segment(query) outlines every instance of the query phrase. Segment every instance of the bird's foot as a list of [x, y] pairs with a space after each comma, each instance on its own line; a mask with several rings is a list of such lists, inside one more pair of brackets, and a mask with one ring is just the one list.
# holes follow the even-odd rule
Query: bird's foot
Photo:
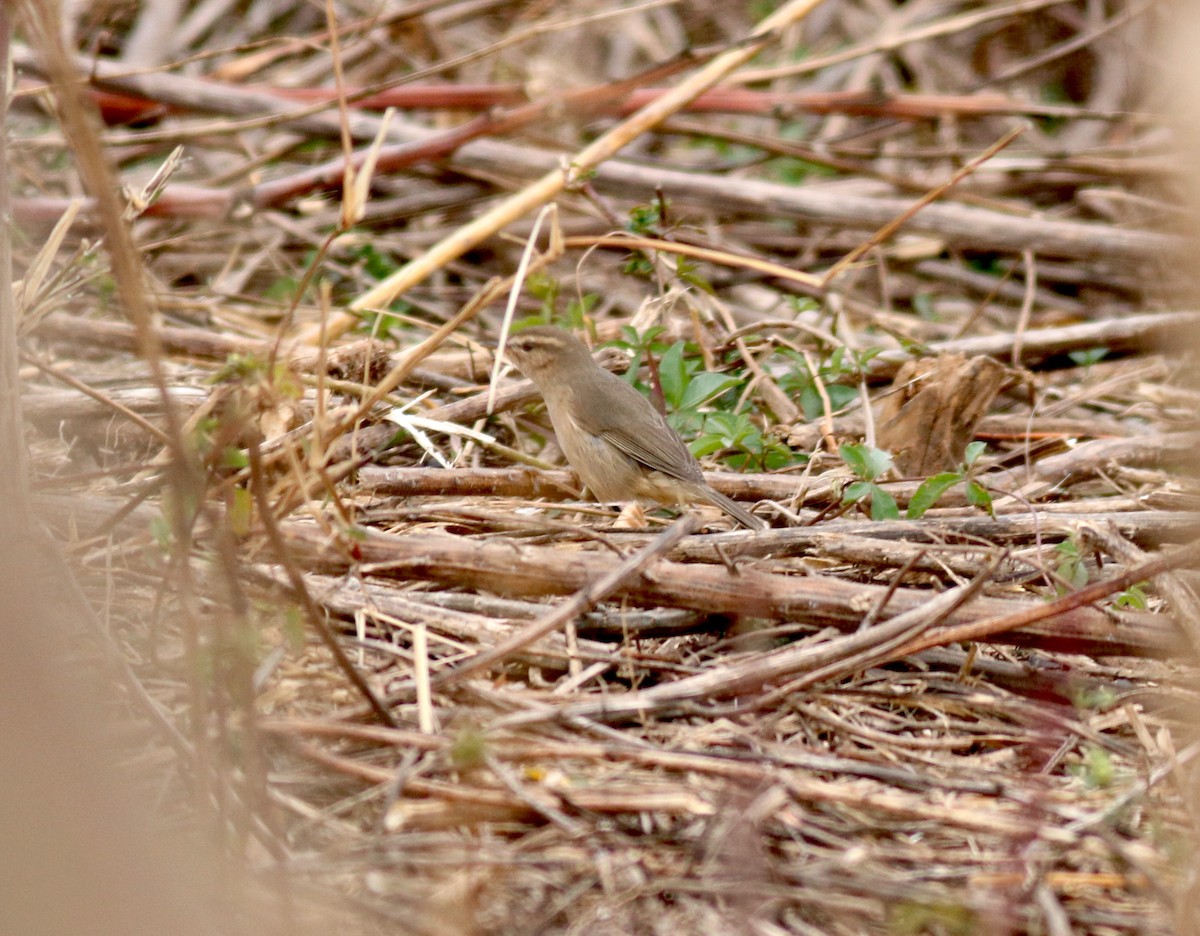
[[614, 529], [644, 529], [647, 525], [646, 515], [640, 504], [633, 502], [624, 504], [619, 515], [614, 524]]

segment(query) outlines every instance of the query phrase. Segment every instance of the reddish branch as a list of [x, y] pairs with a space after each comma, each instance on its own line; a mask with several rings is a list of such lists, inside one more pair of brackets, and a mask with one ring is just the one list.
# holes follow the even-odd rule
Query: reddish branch
[[[887, 94], [874, 91], [794, 92], [762, 91], [740, 87], [716, 88], [697, 97], [685, 110], [691, 112], [777, 116], [803, 113], [823, 115], [836, 114], [897, 119], [937, 119], [948, 116], [985, 117], [1006, 114], [1061, 117], [1078, 109], [1033, 103], [998, 94], [941, 95], [931, 94]], [[403, 86], [372, 93], [359, 87], [346, 89], [350, 105], [358, 110], [381, 111], [390, 107], [402, 110], [450, 110], [479, 112], [538, 103], [531, 102], [523, 85], [463, 85]], [[111, 125], [121, 125], [195, 111], [184, 103], [170, 103], [144, 96], [99, 88], [91, 90], [104, 121]], [[569, 93], [570, 98], [598, 102], [589, 112], [614, 116], [625, 116], [658, 99], [667, 89], [641, 87], [630, 90], [625, 82], [582, 87]], [[337, 104], [336, 92], [329, 88], [259, 87], [245, 89], [285, 101], [307, 104]], [[216, 90], [225, 87], [219, 82], [210, 82]]]

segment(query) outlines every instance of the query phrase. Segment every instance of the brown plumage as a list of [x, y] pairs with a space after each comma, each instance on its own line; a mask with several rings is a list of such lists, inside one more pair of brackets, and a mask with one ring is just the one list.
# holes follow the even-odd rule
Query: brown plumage
[[645, 397], [621, 379], [598, 365], [584, 344], [563, 329], [537, 325], [512, 335], [507, 346], [509, 358], [537, 387], [543, 397], [559, 443], [569, 462], [596, 500], [606, 503], [645, 499], [665, 504], [705, 501], [721, 508], [749, 529], [762, 529], [766, 524], [743, 507], [706, 485], [698, 463], [683, 441]]

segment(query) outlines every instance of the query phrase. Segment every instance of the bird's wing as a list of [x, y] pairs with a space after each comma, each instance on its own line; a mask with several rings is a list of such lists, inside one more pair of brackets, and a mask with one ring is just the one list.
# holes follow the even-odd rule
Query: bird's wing
[[[600, 412], [590, 412], [579, 419], [580, 426], [587, 432], [601, 437], [627, 455], [644, 465], [675, 479], [693, 482], [704, 481], [698, 464], [683, 441], [667, 422], [637, 390], [613, 374], [606, 396], [611, 405]], [[637, 431], [630, 431], [629, 426], [640, 423]]]

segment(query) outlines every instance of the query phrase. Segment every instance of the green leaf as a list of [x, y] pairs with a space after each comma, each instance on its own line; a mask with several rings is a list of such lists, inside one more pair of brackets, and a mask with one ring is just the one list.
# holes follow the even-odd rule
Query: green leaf
[[687, 439], [700, 433], [705, 424], [705, 415], [695, 410], [679, 409], [667, 414], [667, 421], [683, 438]]
[[839, 451], [846, 463], [856, 476], [864, 480], [875, 481], [892, 466], [892, 457], [890, 453], [880, 449], [860, 444], [845, 444], [839, 447]]
[[659, 365], [659, 376], [665, 400], [671, 409], [680, 409], [687, 382], [687, 373], [683, 355], [685, 342], [677, 341], [662, 355]]
[[688, 383], [682, 398], [678, 406], [683, 409], [694, 409], [727, 391], [740, 385], [741, 381], [738, 377], [711, 372], [702, 372], [695, 375]]
[[282, 628], [284, 636], [293, 652], [298, 654], [302, 651], [306, 643], [305, 632], [305, 622], [303, 614], [298, 607], [291, 605], [284, 610], [284, 622]]
[[828, 384], [825, 389], [830, 401], [831, 410], [836, 413], [855, 400], [860, 395], [857, 387], [838, 384]]
[[900, 900], [889, 911], [888, 927], [885, 931], [896, 936], [923, 936], [930, 933], [937, 933], [946, 936], [973, 936], [986, 929], [977, 912], [959, 903], [950, 901], [926, 902], [914, 898]]
[[787, 296], [786, 299], [787, 304], [792, 311], [798, 314], [818, 311], [822, 308], [821, 304], [814, 298], [802, 296]]
[[768, 447], [762, 460], [762, 469], [768, 471], [778, 471], [796, 464], [805, 464], [810, 459], [807, 454], [795, 451], [782, 444], [776, 443]]
[[249, 466], [249, 457], [246, 451], [235, 446], [226, 446], [221, 453], [221, 464], [222, 468], [240, 470]]
[[1131, 608], [1142, 610], [1147, 609], [1147, 601], [1144, 589], [1145, 581], [1133, 585], [1124, 591], [1118, 594], [1114, 603], [1117, 608]]
[[677, 275], [680, 280], [693, 286], [710, 295], [715, 295], [716, 291], [710, 283], [692, 268], [690, 264], [684, 264], [682, 256], [677, 264]]
[[289, 276], [285, 276], [278, 279], [264, 290], [264, 299], [270, 302], [287, 303], [293, 300], [299, 288], [299, 280]]
[[612, 346], [619, 347], [625, 350], [630, 351], [640, 348], [641, 340], [635, 328], [624, 324], [621, 328], [621, 339], [610, 342]]
[[963, 479], [963, 475], [958, 472], [945, 472], [930, 477], [920, 485], [910, 500], [906, 513], [908, 519], [918, 519], [924, 515], [948, 489]]
[[807, 421], [812, 421], [821, 418], [824, 414], [824, 402], [814, 384], [809, 383], [801, 390], [799, 401]]
[[1084, 781], [1091, 789], [1102, 789], [1111, 786], [1115, 779], [1116, 773], [1116, 768], [1108, 752], [1096, 745], [1089, 745], [1086, 752], [1082, 773]]
[[[806, 418], [811, 421], [822, 417], [825, 412], [824, 401], [814, 384], [809, 384], [800, 391], [800, 404]], [[858, 388], [835, 384], [828, 384], [825, 388], [827, 396], [829, 400], [831, 413], [836, 413], [854, 400], [858, 395]]]
[[871, 519], [879, 521], [900, 519], [900, 513], [894, 498], [886, 491], [877, 485], [871, 484]]
[[579, 329], [583, 326], [585, 318], [599, 301], [600, 297], [598, 293], [588, 293], [579, 298], [571, 300], [568, 304], [565, 316], [566, 324], [572, 329]]
[[655, 229], [661, 222], [661, 209], [658, 203], [634, 206], [629, 212], [630, 219], [626, 226], [627, 230], [632, 233], [642, 235], [649, 235], [655, 233]]
[[846, 464], [857, 477], [863, 478], [867, 477], [867, 463], [865, 446], [857, 444], [844, 444], [839, 447], [839, 453]]
[[722, 434], [727, 446], [733, 446], [737, 444], [749, 433], [755, 431], [753, 425], [746, 415], [719, 411], [705, 414], [705, 431]]
[[510, 336], [514, 335], [523, 330], [530, 327], [550, 324], [549, 320], [540, 312], [512, 320], [513, 321], [510, 328]]
[[893, 459], [890, 453], [882, 449], [867, 447], [867, 463], [870, 479], [875, 480], [885, 473], [892, 467]]
[[556, 298], [560, 287], [559, 281], [543, 272], [532, 272], [526, 278], [524, 287], [530, 294], [539, 299], [543, 300]]
[[1093, 349], [1072, 351], [1068, 353], [1068, 356], [1077, 366], [1088, 367], [1096, 363], [1105, 358], [1110, 350], [1101, 346]]
[[172, 537], [170, 525], [166, 518], [160, 515], [150, 518], [149, 525], [152, 536], [160, 548], [164, 552], [169, 552], [171, 547]]
[[856, 357], [860, 370], [863, 370], [867, 364], [877, 356], [883, 353], [885, 348], [881, 346], [873, 346], [857, 353]]
[[986, 443], [981, 441], [973, 441], [966, 446], [964, 457], [964, 464], [968, 467], [972, 467], [986, 449]]
[[696, 458], [701, 458], [713, 453], [721, 450], [727, 447], [724, 438], [720, 435], [714, 433], [710, 433], [696, 438], [689, 446], [692, 453]]
[[1071, 562], [1063, 565], [1059, 571], [1067, 580], [1069, 584], [1075, 588], [1082, 588], [1088, 583], [1089, 579], [1088, 571], [1085, 565], [1080, 562]]
[[348, 249], [348, 255], [361, 261], [363, 271], [374, 280], [382, 280], [396, 270], [398, 265], [393, 256], [382, 254], [372, 243], [364, 243]]
[[994, 510], [991, 496], [987, 489], [977, 481], [972, 480], [968, 482], [966, 491], [969, 504], [984, 509], [989, 515], [994, 517]]
[[926, 321], [937, 322], [939, 318], [934, 305], [934, 300], [932, 294], [923, 292], [914, 295], [911, 300], [914, 310], [920, 318]]
[[480, 768], [486, 763], [489, 752], [490, 740], [485, 733], [471, 726], [467, 726], [453, 739], [450, 748], [450, 758], [455, 768], [464, 771]]
[[917, 340], [901, 335], [895, 335], [896, 338], [903, 350], [911, 355], [919, 357], [929, 356], [934, 353], [930, 346]]
[[666, 329], [662, 326], [654, 326], [639, 334], [635, 328], [625, 324], [621, 329], [622, 340], [610, 342], [611, 345], [623, 348], [630, 351], [638, 351], [651, 346], [655, 339]]
[[232, 501], [227, 512], [227, 521], [231, 530], [238, 536], [247, 536], [251, 529], [253, 514], [252, 497], [249, 491], [240, 486], [234, 488]]
[[858, 481], [852, 483], [846, 487], [843, 493], [842, 502], [844, 504], [856, 502], [869, 494], [873, 486], [869, 482], [863, 481]]

